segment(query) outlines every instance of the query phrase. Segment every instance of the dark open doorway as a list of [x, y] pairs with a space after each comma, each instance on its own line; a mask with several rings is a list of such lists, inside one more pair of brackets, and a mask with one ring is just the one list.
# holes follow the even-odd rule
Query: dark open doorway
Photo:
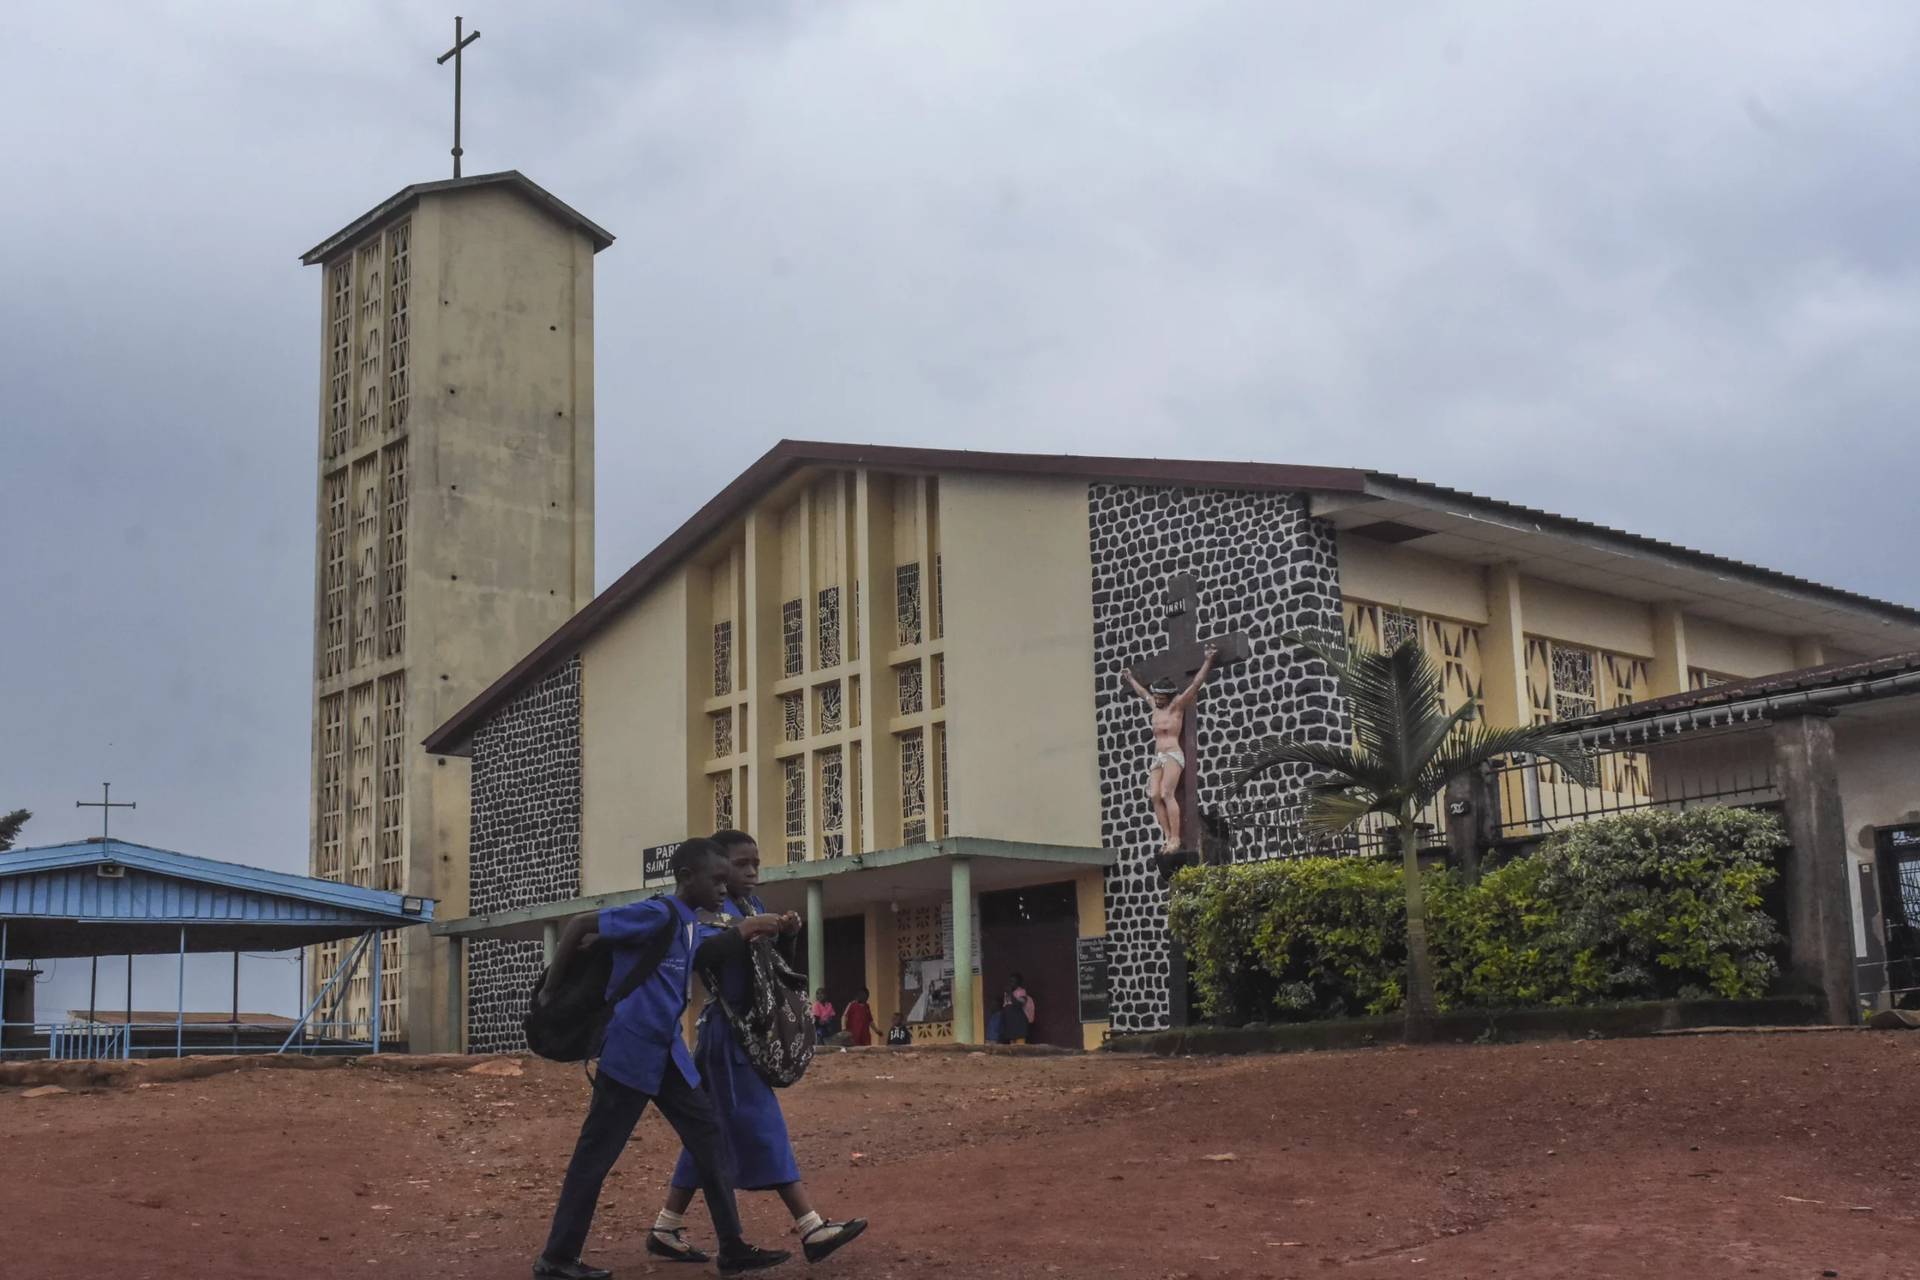
[[825, 971], [824, 979], [815, 979], [812, 984], [816, 989], [824, 985], [836, 1010], [843, 1013], [846, 1006], [866, 983], [865, 921], [863, 915], [827, 918], [824, 931]]
[[1035, 1004], [1035, 1024], [1028, 1041], [1077, 1049], [1084, 1047], [1077, 1003], [1075, 943], [1078, 935], [1077, 902], [1074, 884], [1067, 882], [980, 894], [982, 984], [981, 997], [988, 1018], [1000, 1006], [1002, 992], [1015, 973], [1020, 974]]

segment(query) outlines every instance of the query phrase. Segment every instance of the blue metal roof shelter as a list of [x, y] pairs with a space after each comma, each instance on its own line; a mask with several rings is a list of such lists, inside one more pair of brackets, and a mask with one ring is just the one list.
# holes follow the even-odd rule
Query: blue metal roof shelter
[[[310, 1003], [283, 1050], [302, 1034], [315, 1011], [337, 987], [336, 1007], [361, 956], [370, 952], [374, 1010], [379, 1008], [380, 946], [370, 944], [384, 931], [426, 924], [433, 920], [433, 900], [183, 854], [113, 839], [96, 838], [61, 845], [22, 849], [0, 854], [0, 968], [11, 957], [23, 959], [178, 954], [183, 970], [186, 953], [292, 949], [356, 937], [330, 981]], [[133, 1026], [122, 1027], [112, 1057], [131, 1053]], [[182, 1009], [176, 1012], [176, 1053], [184, 1048], [184, 981], [181, 977]], [[371, 1048], [379, 1051], [379, 1018], [371, 1018]], [[58, 1028], [49, 1028], [49, 1053], [57, 1057]], [[90, 1040], [103, 1038], [97, 1027], [87, 1028]], [[4, 1023], [0, 1023], [0, 1052], [4, 1052]]]

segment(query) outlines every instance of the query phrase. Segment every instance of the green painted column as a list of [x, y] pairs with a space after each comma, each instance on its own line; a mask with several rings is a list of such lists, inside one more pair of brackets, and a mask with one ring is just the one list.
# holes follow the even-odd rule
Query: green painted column
[[810, 987], [809, 996], [825, 985], [826, 976], [825, 943], [824, 889], [821, 882], [817, 879], [806, 882], [806, 920], [808, 978]]
[[953, 1039], [955, 1043], [975, 1044], [974, 1019], [977, 992], [971, 959], [973, 949], [971, 909], [971, 864], [969, 858], [957, 857], [951, 861], [951, 906], [953, 925], [954, 966], [953, 995]]

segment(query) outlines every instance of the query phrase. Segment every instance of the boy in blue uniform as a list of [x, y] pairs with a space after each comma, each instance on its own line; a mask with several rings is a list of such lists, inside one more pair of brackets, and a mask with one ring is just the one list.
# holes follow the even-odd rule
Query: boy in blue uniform
[[543, 996], [558, 989], [569, 960], [597, 934], [615, 948], [609, 990], [618, 988], [662, 929], [673, 929], [673, 939], [657, 969], [617, 1006], [608, 1025], [590, 1105], [564, 1179], [547, 1244], [533, 1266], [533, 1275], [554, 1280], [607, 1280], [611, 1272], [582, 1264], [580, 1257], [605, 1178], [623, 1150], [649, 1100], [678, 1133], [696, 1168], [720, 1244], [718, 1266], [723, 1275], [758, 1270], [787, 1261], [788, 1252], [758, 1249], [743, 1240], [734, 1196], [730, 1153], [713, 1108], [679, 1032], [695, 964], [721, 964], [728, 954], [744, 953], [747, 939], [779, 933], [781, 917], [759, 913], [721, 930], [703, 930], [696, 913], [721, 907], [729, 878], [726, 856], [713, 842], [695, 837], [684, 843], [674, 854], [675, 894], [574, 917], [563, 930], [555, 950]]
[[[819, 1262], [860, 1235], [868, 1224], [863, 1220], [829, 1221], [816, 1210], [801, 1179], [784, 1116], [774, 1091], [753, 1069], [725, 1015], [709, 1002], [699, 1022], [696, 1057], [720, 1121], [739, 1189], [776, 1191], [793, 1215], [807, 1261]], [[683, 1239], [684, 1215], [700, 1182], [696, 1160], [690, 1147], [680, 1155], [664, 1205], [650, 1233], [647, 1252], [674, 1262], [706, 1262], [706, 1254]], [[726, 854], [729, 870], [725, 911], [730, 917], [759, 918], [766, 910], [756, 894], [761, 858], [755, 840], [743, 832], [726, 828], [711, 838]], [[752, 978], [744, 947], [718, 967], [722, 991], [737, 1009], [746, 1005]], [[790, 940], [800, 927], [800, 917], [790, 912], [780, 917], [782, 938]]]

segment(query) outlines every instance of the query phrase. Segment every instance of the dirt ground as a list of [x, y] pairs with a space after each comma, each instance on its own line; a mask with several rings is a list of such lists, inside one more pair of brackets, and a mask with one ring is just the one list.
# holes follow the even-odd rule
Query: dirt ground
[[[1920, 1033], [1850, 1033], [1717, 1036], [1169, 1061], [870, 1050], [826, 1055], [785, 1099], [803, 1169], [824, 1209], [871, 1218], [869, 1235], [817, 1270], [846, 1277], [1669, 1277], [1908, 1277], [1920, 1275], [1920, 1169], [1912, 1120], [1920, 1075]], [[229, 1280], [304, 1276], [523, 1277], [539, 1242], [586, 1094], [581, 1071], [534, 1061], [516, 1079], [443, 1072], [245, 1071], [206, 1079], [40, 1096], [0, 1090], [0, 1273], [8, 1277]], [[609, 1185], [587, 1256], [623, 1276], [704, 1273], [650, 1261], [641, 1251], [673, 1149], [664, 1123], [649, 1115]], [[786, 1217], [771, 1194], [747, 1194], [742, 1205], [752, 1240], [791, 1244]], [[697, 1236], [712, 1238], [696, 1204]]]

